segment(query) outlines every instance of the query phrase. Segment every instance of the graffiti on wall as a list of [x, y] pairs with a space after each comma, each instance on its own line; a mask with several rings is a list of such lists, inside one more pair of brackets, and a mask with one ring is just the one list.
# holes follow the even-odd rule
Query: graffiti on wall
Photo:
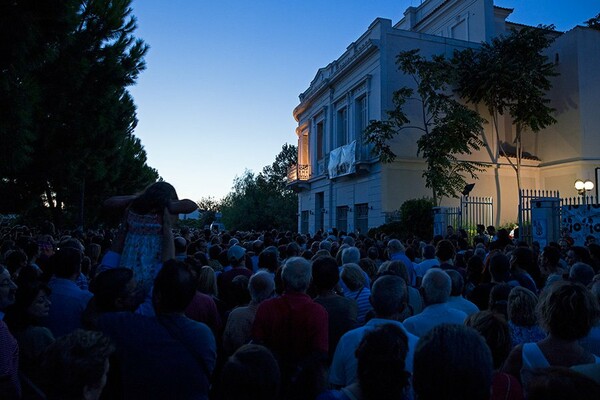
[[575, 245], [584, 246], [587, 236], [595, 236], [596, 242], [600, 242], [600, 205], [595, 204], [593, 205], [563, 205], [561, 211], [561, 228], [562, 236], [568, 236], [572, 238]]

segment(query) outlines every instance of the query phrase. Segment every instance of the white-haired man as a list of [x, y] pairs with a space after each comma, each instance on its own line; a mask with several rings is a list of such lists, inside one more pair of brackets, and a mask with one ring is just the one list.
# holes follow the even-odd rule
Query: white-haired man
[[294, 376], [302, 366], [306, 367], [308, 360], [326, 360], [328, 353], [328, 314], [324, 307], [314, 302], [306, 293], [311, 280], [311, 263], [305, 259], [300, 257], [291, 257], [286, 261], [282, 271], [282, 278], [284, 286], [284, 294], [280, 297], [263, 301], [258, 307], [252, 330], [253, 340], [268, 347], [276, 356], [279, 361], [282, 374], [282, 386], [288, 389]]
[[465, 312], [455, 309], [448, 301], [451, 295], [452, 283], [450, 276], [445, 272], [438, 268], [431, 268], [424, 276], [421, 288], [426, 307], [421, 313], [406, 319], [404, 325], [408, 331], [417, 336], [422, 337], [434, 327], [446, 323], [457, 324], [462, 325], [467, 317]]

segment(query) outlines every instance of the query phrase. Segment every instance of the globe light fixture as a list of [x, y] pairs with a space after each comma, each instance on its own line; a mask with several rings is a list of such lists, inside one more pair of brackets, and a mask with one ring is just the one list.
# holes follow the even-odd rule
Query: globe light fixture
[[579, 179], [575, 181], [574, 186], [577, 191], [579, 195], [583, 197], [583, 204], [586, 204], [587, 201], [586, 196], [586, 192], [593, 190], [595, 186], [593, 182], [589, 180], [583, 181]]

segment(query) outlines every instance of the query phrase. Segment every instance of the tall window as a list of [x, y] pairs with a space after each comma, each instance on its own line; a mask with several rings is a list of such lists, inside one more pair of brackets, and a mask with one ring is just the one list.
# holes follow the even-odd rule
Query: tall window
[[348, 143], [348, 130], [347, 111], [347, 107], [343, 107], [339, 109], [338, 108], [336, 120], [337, 143], [337, 147], [343, 146]]
[[339, 206], [337, 207], [336, 208], [336, 226], [339, 231], [347, 231], [347, 228], [348, 206]]
[[302, 234], [304, 234], [308, 233], [309, 223], [309, 211], [307, 210], [301, 212], [301, 223], [300, 230]]
[[368, 231], [368, 203], [363, 203], [361, 204], [357, 204], [354, 206], [355, 230], [365, 235]]
[[315, 224], [316, 222], [315, 231], [324, 229], [324, 192], [319, 192], [315, 194]]
[[320, 160], [324, 158], [325, 152], [324, 121], [321, 121], [316, 124], [316, 143], [317, 147], [316, 150], [317, 160]]

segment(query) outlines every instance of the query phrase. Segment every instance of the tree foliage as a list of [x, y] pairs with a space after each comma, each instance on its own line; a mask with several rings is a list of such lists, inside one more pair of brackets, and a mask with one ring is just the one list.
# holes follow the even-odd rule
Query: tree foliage
[[212, 196], [206, 196], [197, 201], [198, 207], [199, 205], [200, 216], [198, 224], [201, 227], [208, 225], [215, 221], [216, 213], [219, 211], [221, 202]]
[[600, 30], [600, 13], [594, 17], [586, 21], [585, 22], [588, 27], [596, 30]]
[[410, 234], [426, 240], [433, 237], [433, 212], [432, 210], [435, 205], [432, 199], [424, 198], [419, 199], [413, 199], [405, 201], [400, 208], [400, 221], [406, 229], [407, 234]]
[[398, 211], [399, 221], [391, 222], [369, 230], [369, 236], [374, 237], [382, 233], [390, 236], [404, 239], [415, 236], [422, 239], [427, 240], [433, 236], [433, 208], [435, 204], [432, 199], [425, 198], [419, 199], [411, 199], [404, 202]]
[[[397, 56], [397, 64], [400, 70], [414, 80], [417, 89], [405, 87], [395, 90], [392, 101], [395, 107], [387, 112], [388, 119], [384, 121], [371, 121], [366, 130], [366, 141], [374, 145], [374, 150], [382, 162], [392, 162], [396, 157], [389, 144], [391, 139], [404, 129], [416, 129], [423, 132], [417, 143], [418, 155], [422, 155], [428, 165], [423, 175], [427, 187], [432, 189], [434, 202], [438, 204], [443, 197], [456, 197], [463, 189], [466, 183], [465, 176], [477, 180], [477, 173], [482, 170], [483, 165], [476, 162], [462, 160], [457, 156], [469, 154], [479, 149], [482, 144], [480, 137], [484, 120], [474, 111], [459, 103], [448, 93], [452, 67], [451, 63], [442, 56], [434, 56], [430, 61], [419, 55], [419, 50], [403, 51]], [[411, 120], [404, 110], [408, 101], [417, 101], [420, 106], [420, 113]]]
[[139, 139], [133, 133], [137, 123], [135, 104], [126, 87], [134, 84], [140, 72], [145, 68], [144, 59], [148, 46], [132, 35], [137, 26], [128, 0], [51, 0], [42, 2], [13, 2], [3, 6], [0, 15], [0, 52], [5, 55], [0, 61], [0, 136], [3, 143], [3, 155], [0, 168], [3, 189], [11, 189], [8, 201], [0, 200], [2, 209], [32, 214], [36, 208], [50, 211], [55, 222], [77, 219], [85, 203], [88, 219], [97, 214], [102, 200], [111, 194], [136, 192], [158, 178], [157, 171], [147, 165], [146, 153]]
[[256, 174], [246, 170], [243, 175], [235, 179], [231, 192], [222, 200], [220, 207], [223, 222], [228, 229], [245, 230], [257, 229], [262, 230], [276, 228], [288, 230], [295, 230], [297, 223], [296, 217], [297, 209], [297, 196], [290, 190], [286, 188], [287, 168], [296, 163], [297, 155], [297, 146], [284, 144], [281, 151], [276, 157], [274, 162], [269, 166], [264, 167], [262, 173]]
[[522, 134], [527, 130], [537, 132], [556, 122], [546, 94], [552, 85], [550, 78], [557, 75], [554, 65], [543, 52], [554, 41], [550, 33], [554, 26], [540, 26], [536, 28], [526, 26], [520, 30], [513, 30], [510, 34], [494, 38], [491, 42], [482, 44], [479, 49], [468, 49], [454, 54], [453, 62], [460, 74], [457, 75], [456, 90], [461, 97], [474, 104], [484, 104], [492, 117], [497, 140], [501, 142], [498, 131], [498, 115], [509, 114], [516, 128], [514, 143], [516, 147], [516, 164], [512, 161], [500, 145], [500, 150], [516, 172], [519, 189], [521, 188], [520, 167], [523, 153]]

